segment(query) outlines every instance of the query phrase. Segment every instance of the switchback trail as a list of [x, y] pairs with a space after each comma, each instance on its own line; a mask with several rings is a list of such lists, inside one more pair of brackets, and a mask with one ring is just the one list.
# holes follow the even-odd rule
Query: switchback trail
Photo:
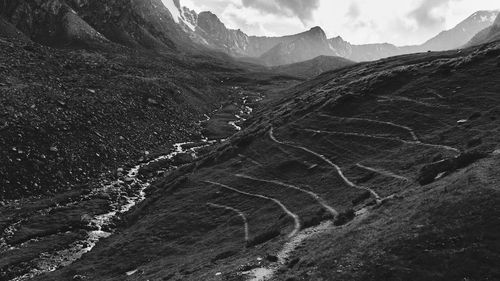
[[283, 203], [278, 200], [274, 198], [268, 197], [260, 194], [256, 194], [250, 193], [243, 191], [237, 189], [220, 183], [209, 181], [202, 181], [204, 182], [213, 185], [221, 187], [247, 196], [259, 198], [272, 201], [273, 202], [279, 206], [287, 215], [293, 219], [294, 223], [294, 228], [290, 234], [289, 233], [289, 237], [291, 237], [297, 234], [297, 232], [301, 229], [301, 225], [300, 221], [299, 216], [289, 210]]
[[452, 151], [459, 154], [460, 150], [456, 148], [450, 146], [433, 144], [424, 143], [420, 141], [408, 141], [397, 138], [388, 137], [382, 136], [370, 135], [358, 133], [351, 133], [332, 131], [328, 131], [309, 129], [302, 129], [303, 131], [322, 134], [339, 135], [358, 137], [365, 138], [377, 139], [382, 140], [395, 141], [411, 145], [416, 145], [429, 147], [447, 150]]
[[333, 116], [326, 114], [318, 114], [321, 116], [329, 118], [335, 118], [340, 120], [351, 121], [363, 121], [378, 124], [388, 125], [406, 130], [412, 137], [414, 141], [419, 141], [419, 139], [413, 129], [407, 126], [402, 125], [391, 122], [371, 119], [366, 118], [348, 117], [341, 117]]
[[355, 165], [356, 166], [363, 169], [388, 177], [391, 177], [400, 180], [402, 180], [410, 182], [411, 181], [407, 178], [403, 176], [397, 175], [389, 171], [388, 171], [377, 169], [363, 165], [359, 163]]
[[309, 195], [314, 199], [333, 216], [334, 220], [338, 215], [339, 213], [332, 207], [328, 205], [324, 199], [323, 199], [317, 194], [311, 191], [303, 189], [299, 187], [289, 184], [285, 183], [275, 180], [269, 180], [261, 179], [245, 175], [239, 174], [234, 175], [237, 177], [246, 179], [254, 181], [269, 183], [282, 186], [288, 188], [300, 191]]
[[334, 168], [335, 168], [338, 174], [346, 184], [352, 187], [357, 189], [369, 191], [374, 197], [378, 202], [380, 200], [380, 196], [372, 189], [367, 187], [359, 186], [355, 184], [346, 177], [343, 173], [340, 167], [324, 156], [305, 147], [286, 142], [283, 142], [276, 139], [273, 132], [273, 128], [271, 127], [269, 134], [270, 138], [275, 142], [279, 144], [288, 146], [296, 148], [304, 151], [316, 156]]
[[260, 267], [242, 273], [250, 277], [247, 281], [269, 281], [273, 277], [280, 267], [286, 266], [289, 259], [291, 255], [296, 249], [300, 245], [307, 240], [312, 238], [315, 236], [336, 229], [332, 221], [326, 221], [315, 227], [305, 229], [301, 231], [284, 244], [281, 250], [277, 254], [278, 262], [267, 267]]
[[245, 242], [248, 242], [249, 240], [249, 230], [248, 221], [244, 213], [241, 211], [235, 208], [228, 206], [219, 204], [211, 203], [207, 203], [207, 206], [215, 208], [223, 209], [235, 212], [236, 213], [241, 217], [244, 223]]
[[378, 96], [381, 98], [388, 101], [392, 102], [396, 101], [413, 103], [432, 108], [449, 108], [451, 107], [447, 105], [433, 104], [428, 103], [413, 99], [405, 97], [397, 96]]

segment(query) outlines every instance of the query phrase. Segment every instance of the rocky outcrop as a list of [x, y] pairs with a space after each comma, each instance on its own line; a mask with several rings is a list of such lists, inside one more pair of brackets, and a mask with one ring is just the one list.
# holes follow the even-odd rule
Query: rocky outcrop
[[226, 27], [219, 19], [216, 15], [210, 12], [203, 12], [198, 15], [196, 32], [202, 39], [204, 44], [214, 49], [226, 52], [228, 54], [235, 56], [247, 56], [247, 51], [249, 47], [249, 37], [240, 30], [227, 29]]
[[442, 177], [450, 174], [454, 172], [459, 169], [466, 167], [480, 159], [484, 158], [488, 155], [480, 152], [466, 152], [456, 157], [447, 159], [426, 165], [422, 168], [419, 175], [417, 180], [421, 185], [425, 185], [429, 184]]

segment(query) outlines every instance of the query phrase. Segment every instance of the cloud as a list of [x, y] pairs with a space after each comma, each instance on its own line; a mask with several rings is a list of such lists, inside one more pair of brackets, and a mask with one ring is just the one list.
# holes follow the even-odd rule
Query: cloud
[[435, 12], [437, 8], [446, 7], [453, 0], [423, 0], [421, 4], [415, 9], [409, 13], [409, 17], [413, 18], [417, 23], [418, 26], [425, 28], [433, 28], [444, 25], [446, 18], [445, 14]]
[[299, 18], [304, 24], [308, 21], [312, 20], [314, 11], [319, 8], [319, 0], [242, 0], [242, 4], [246, 7], [254, 8], [263, 12], [271, 14], [289, 16], [295, 16]]

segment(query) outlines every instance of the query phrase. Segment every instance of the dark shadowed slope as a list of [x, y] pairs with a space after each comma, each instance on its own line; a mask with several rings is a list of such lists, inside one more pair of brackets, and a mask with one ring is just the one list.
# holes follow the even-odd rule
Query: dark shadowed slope
[[[67, 268], [43, 276], [40, 280], [70, 280], [74, 278], [94, 280], [253, 280], [252, 276], [273, 276], [277, 280], [493, 280], [500, 278], [499, 220], [500, 216], [499, 176], [500, 108], [499, 43], [480, 48], [456, 52], [420, 54], [395, 57], [372, 63], [359, 64], [323, 74], [287, 92], [287, 97], [273, 104], [246, 123], [246, 128], [204, 156], [171, 173], [148, 190], [148, 198], [126, 217], [117, 233], [97, 245], [95, 249]], [[232, 209], [217, 208], [213, 206], [226, 206]]]
[[112, 42], [131, 47], [139, 47], [153, 49], [172, 50], [191, 50], [195, 48], [188, 36], [174, 20], [168, 9], [163, 5], [161, 0], [122, 0], [104, 1], [90, 0], [80, 1], [72, 0], [20, 1], [3, 1], [0, 13], [17, 28], [35, 41], [54, 46], [82, 45], [89, 46], [100, 46]]
[[303, 78], [311, 78], [316, 76], [324, 72], [333, 70], [354, 64], [354, 62], [340, 57], [326, 56], [320, 56], [310, 60], [292, 64], [273, 67], [272, 70], [278, 72], [286, 74]]

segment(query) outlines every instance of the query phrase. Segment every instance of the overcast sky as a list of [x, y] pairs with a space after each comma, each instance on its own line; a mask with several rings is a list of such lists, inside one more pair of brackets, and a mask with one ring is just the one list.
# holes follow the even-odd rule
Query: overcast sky
[[329, 37], [340, 36], [352, 43], [375, 43], [386, 42], [402, 45], [421, 43], [432, 37], [442, 30], [451, 28], [477, 10], [493, 10], [500, 9], [500, 0], [494, 0], [181, 0], [181, 5], [186, 6], [199, 12], [209, 10], [216, 14], [229, 28], [240, 29], [250, 35], [260, 35], [273, 36], [293, 34], [300, 32], [315, 26], [321, 26]]

